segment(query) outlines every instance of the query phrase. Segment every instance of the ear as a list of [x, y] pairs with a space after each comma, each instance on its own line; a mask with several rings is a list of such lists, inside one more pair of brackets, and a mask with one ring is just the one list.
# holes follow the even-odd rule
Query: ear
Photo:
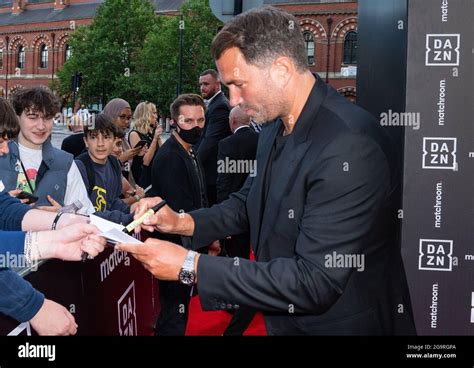
[[290, 58], [285, 56], [281, 56], [273, 61], [270, 71], [270, 75], [273, 81], [277, 83], [281, 87], [283, 88], [287, 86], [289, 82], [296, 72], [296, 69], [293, 60]]
[[83, 138], [86, 148], [90, 148], [88, 146], [88, 141], [85, 135]]

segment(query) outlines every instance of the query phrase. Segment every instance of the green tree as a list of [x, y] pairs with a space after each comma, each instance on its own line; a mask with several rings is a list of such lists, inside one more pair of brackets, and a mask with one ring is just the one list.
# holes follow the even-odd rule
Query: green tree
[[99, 9], [96, 17], [91, 25], [78, 28], [72, 37], [70, 42], [73, 52], [72, 56], [59, 73], [61, 94], [66, 95], [70, 93], [71, 76], [77, 71], [83, 72], [83, 83], [79, 92], [82, 101], [89, 102], [96, 101], [102, 95], [107, 101], [114, 97], [124, 98], [134, 107], [138, 102], [146, 100], [155, 102], [160, 109], [168, 114], [169, 106], [176, 95], [179, 71], [179, 44], [180, 26], [183, 33], [183, 79], [182, 92], [191, 92], [198, 93], [198, 74], [206, 69], [216, 67], [210, 53], [210, 46], [213, 38], [223, 24], [212, 14], [207, 0], [187, 0], [180, 9], [182, 16], [165, 16], [157, 17], [149, 0], [106, 0]]
[[106, 0], [99, 8], [93, 23], [89, 26], [79, 27], [72, 36], [70, 42], [73, 51], [72, 56], [58, 73], [60, 81], [60, 92], [64, 95], [68, 95], [70, 91], [71, 76], [76, 72], [83, 72], [83, 83], [78, 94], [83, 101], [96, 101], [101, 95], [107, 100], [114, 96], [117, 83], [122, 81], [122, 75], [133, 75], [134, 61], [140, 53], [147, 34], [153, 29], [157, 19], [154, 13], [154, 9], [149, 0]]
[[[189, 0], [182, 4], [181, 11], [182, 17], [161, 17], [146, 39], [143, 47], [135, 65], [136, 74], [132, 78], [131, 84], [137, 87], [136, 91], [142, 100], [147, 100], [155, 102], [161, 110], [168, 114], [170, 104], [176, 96], [179, 74], [179, 35], [181, 26], [183, 34], [183, 82], [182, 93], [199, 93], [198, 79], [200, 72], [206, 69], [215, 68], [215, 64], [210, 54], [210, 48], [212, 41], [222, 24], [212, 13], [207, 0]], [[127, 88], [123, 83], [123, 89]]]

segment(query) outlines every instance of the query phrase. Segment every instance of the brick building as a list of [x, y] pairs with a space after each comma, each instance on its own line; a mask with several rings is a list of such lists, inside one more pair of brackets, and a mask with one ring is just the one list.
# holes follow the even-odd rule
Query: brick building
[[[65, 63], [71, 51], [67, 41], [78, 25], [90, 24], [102, 0], [0, 0], [0, 96], [8, 96], [18, 88], [42, 85], [48, 86], [55, 76], [55, 72]], [[355, 99], [356, 92], [355, 85], [357, 38], [357, 0], [265, 0], [264, 3], [274, 5], [292, 13], [300, 20], [306, 42], [308, 61], [312, 70], [319, 73], [324, 78], [329, 77], [329, 83], [350, 99]], [[173, 16], [179, 14], [178, 9], [184, 0], [153, 0], [157, 15]]]
[[77, 26], [90, 23], [101, 1], [92, 2], [88, 0], [56, 0], [52, 1], [38, 0], [0, 0], [0, 96], [8, 96], [18, 88], [42, 85], [47, 86], [55, 76], [53, 75], [64, 63], [71, 51], [68, 42], [69, 37]]
[[[305, 39], [309, 65], [312, 71], [317, 73], [324, 79], [328, 78], [328, 82], [342, 94], [351, 100], [355, 102], [356, 94], [357, 50], [357, 0], [264, 0], [263, 3], [267, 5], [273, 5], [293, 14], [299, 19]], [[157, 5], [157, 14], [172, 16], [179, 15], [179, 7], [185, 0], [158, 0]]]

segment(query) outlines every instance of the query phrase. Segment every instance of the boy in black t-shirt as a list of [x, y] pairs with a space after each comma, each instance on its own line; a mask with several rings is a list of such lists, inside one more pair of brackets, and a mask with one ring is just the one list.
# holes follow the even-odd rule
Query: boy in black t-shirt
[[99, 114], [95, 116], [95, 122], [89, 126], [84, 126], [84, 141], [88, 151], [82, 154], [77, 157], [76, 162], [88, 191], [89, 197], [97, 212], [111, 211], [116, 210], [126, 213], [130, 213], [130, 207], [119, 198], [122, 191], [122, 178], [121, 169], [118, 161], [112, 154], [114, 144], [117, 133], [117, 129], [111, 118], [104, 114]]

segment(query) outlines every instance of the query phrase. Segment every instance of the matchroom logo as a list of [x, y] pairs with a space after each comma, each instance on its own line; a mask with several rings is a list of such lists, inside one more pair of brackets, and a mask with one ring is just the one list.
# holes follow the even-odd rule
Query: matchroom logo
[[457, 144], [457, 138], [435, 137], [423, 137], [423, 160], [422, 169], [446, 169], [457, 170], [456, 154]]
[[420, 239], [419, 246], [419, 270], [444, 271], [452, 271], [452, 264], [453, 240]]
[[426, 47], [425, 66], [458, 66], [459, 64], [460, 34], [426, 34]]

